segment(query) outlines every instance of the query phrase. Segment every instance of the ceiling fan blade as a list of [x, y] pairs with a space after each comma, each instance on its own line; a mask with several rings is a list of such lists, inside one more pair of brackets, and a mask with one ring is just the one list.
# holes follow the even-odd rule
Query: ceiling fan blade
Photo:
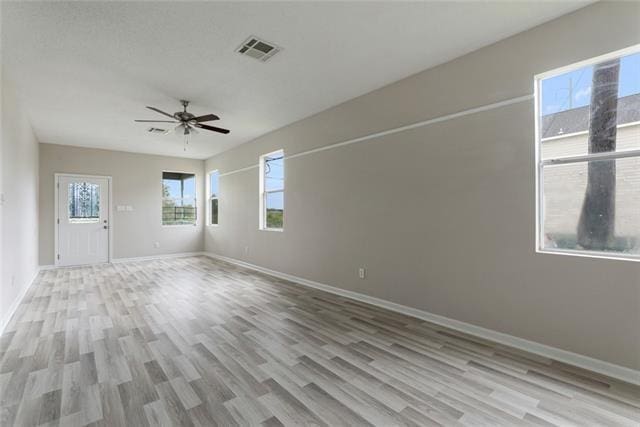
[[210, 121], [219, 120], [219, 117], [213, 114], [206, 114], [208, 115], [199, 116], [192, 119], [193, 120], [194, 120], [197, 122], [205, 122]]
[[195, 127], [204, 129], [221, 133], [226, 134], [230, 133], [230, 130], [212, 126], [211, 126], [198, 123], [194, 125]]
[[145, 107], [147, 108], [154, 111], [169, 117], [174, 118], [175, 118], [174, 115], [164, 112], [154, 107], [148, 106]]
[[157, 120], [133, 120], [136, 122], [142, 122], [159, 123], [181, 123], [177, 121]]

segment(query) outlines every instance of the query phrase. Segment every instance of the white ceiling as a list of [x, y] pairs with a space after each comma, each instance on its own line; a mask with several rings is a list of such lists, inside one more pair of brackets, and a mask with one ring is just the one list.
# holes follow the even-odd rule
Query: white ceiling
[[[296, 2], [281, 3], [94, 2], [28, 2], [2, 3], [2, 67], [16, 86], [40, 142], [189, 157], [205, 158], [419, 71], [444, 62], [584, 6], [588, 1], [505, 1], [499, 2], [434, 2], [420, 3], [380, 2], [376, 3]], [[149, 135], [144, 124], [133, 123], [133, 119], [163, 119], [143, 106], [150, 105], [171, 112], [180, 110], [178, 99], [192, 100], [191, 111], [198, 115], [212, 112], [222, 119], [211, 124], [232, 129], [231, 135], [220, 135], [203, 131], [193, 138], [188, 152], [183, 151], [181, 137]], [[257, 35], [284, 48], [266, 64], [233, 52], [250, 35]]]

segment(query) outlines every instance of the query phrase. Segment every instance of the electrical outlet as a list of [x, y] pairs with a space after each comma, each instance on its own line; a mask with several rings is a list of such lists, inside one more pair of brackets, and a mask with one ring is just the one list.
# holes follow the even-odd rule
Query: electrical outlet
[[248, 254], [249, 250], [249, 246], [245, 246], [244, 251], [245, 254]]
[[366, 273], [366, 272], [365, 268], [361, 268], [363, 267], [359, 268], [358, 273], [360, 279], [365, 279]]
[[11, 278], [11, 287], [14, 287], [15, 285], [15, 275], [12, 275]]
[[153, 248], [158, 248], [160, 247], [160, 243], [158, 242], [154, 242], [153, 246], [155, 247]]

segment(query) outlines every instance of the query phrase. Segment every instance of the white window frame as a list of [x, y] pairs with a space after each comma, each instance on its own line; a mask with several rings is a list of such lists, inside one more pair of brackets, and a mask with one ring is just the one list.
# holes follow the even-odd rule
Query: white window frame
[[280, 154], [283, 158], [283, 163], [284, 165], [285, 155], [283, 149], [279, 149], [272, 152], [264, 154], [259, 157], [259, 230], [282, 232], [284, 229], [284, 205], [283, 208], [283, 228], [275, 228], [267, 227], [266, 220], [267, 220], [266, 201], [268, 194], [283, 192], [283, 202], [284, 204], [285, 183], [286, 169], [284, 170], [283, 177], [283, 184], [281, 189], [265, 191], [265, 159], [268, 157], [273, 157]]
[[[211, 177], [214, 173], [218, 173], [218, 190], [220, 183], [220, 173], [218, 168], [207, 173], [207, 179], [206, 183], [207, 193], [207, 226], [215, 227], [219, 226], [220, 206], [220, 195], [218, 194], [214, 197], [211, 191]], [[218, 201], [218, 223], [214, 224], [212, 222], [213, 216], [213, 212], [211, 208], [211, 203], [214, 198]]]
[[198, 213], [199, 208], [198, 207], [198, 173], [189, 171], [169, 170], [162, 170], [160, 177], [161, 195], [162, 193], [162, 187], [164, 179], [164, 173], [172, 173], [189, 174], [194, 176], [194, 204], [196, 211], [196, 217], [194, 223], [182, 224], [164, 224], [163, 215], [164, 204], [165, 196], [161, 197], [160, 218], [160, 223], [162, 227], [193, 227], [197, 226], [200, 216]]
[[540, 103], [542, 84], [543, 80], [595, 64], [640, 52], [640, 44], [612, 52], [539, 74], [534, 76], [534, 98], [535, 156], [535, 191], [536, 195], [535, 206], [536, 213], [535, 248], [536, 253], [564, 255], [615, 260], [623, 260], [640, 262], [640, 256], [608, 252], [553, 248], [544, 248], [544, 166], [586, 162], [592, 160], [607, 160], [634, 157], [640, 157], [640, 149], [616, 152], [608, 152], [562, 157], [542, 160], [541, 155], [542, 141], [540, 131], [540, 119], [541, 107]]

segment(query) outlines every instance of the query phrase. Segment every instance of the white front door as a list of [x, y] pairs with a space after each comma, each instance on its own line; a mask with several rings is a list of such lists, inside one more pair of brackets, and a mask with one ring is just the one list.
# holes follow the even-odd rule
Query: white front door
[[57, 249], [57, 265], [63, 266], [102, 263], [109, 261], [109, 229], [110, 225], [109, 200], [109, 180], [105, 177], [95, 177], [71, 175], [57, 175], [58, 203], [57, 225], [58, 230]]

